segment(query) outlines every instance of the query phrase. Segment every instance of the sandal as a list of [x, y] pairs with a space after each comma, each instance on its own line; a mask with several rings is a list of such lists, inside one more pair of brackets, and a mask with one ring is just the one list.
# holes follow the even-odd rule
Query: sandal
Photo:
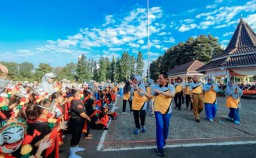
[[91, 140], [93, 138], [90, 136], [86, 136], [88, 137], [83, 137], [83, 139], [87, 140]]

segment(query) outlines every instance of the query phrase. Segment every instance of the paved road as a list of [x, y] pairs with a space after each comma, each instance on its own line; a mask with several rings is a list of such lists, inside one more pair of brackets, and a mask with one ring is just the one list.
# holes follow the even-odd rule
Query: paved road
[[[171, 157], [180, 158], [212, 158], [237, 158], [256, 158], [256, 124], [254, 123], [256, 115], [256, 107], [255, 100], [242, 99], [241, 120], [242, 126], [236, 126], [230, 121], [226, 119], [228, 110], [224, 105], [224, 98], [219, 97], [218, 100], [219, 105], [216, 119], [212, 124], [205, 119], [205, 115], [204, 111], [201, 115], [202, 122], [198, 124], [193, 119], [193, 115], [191, 111], [182, 109], [182, 111], [174, 110], [171, 122], [170, 132], [170, 136], [167, 144], [169, 148], [166, 148], [166, 157], [171, 158]], [[133, 116], [129, 112], [124, 115], [120, 115], [119, 119], [112, 121], [105, 137], [102, 137], [103, 130], [93, 130], [92, 133], [94, 135], [93, 140], [81, 140], [80, 146], [86, 147], [86, 151], [79, 154], [83, 157], [98, 158], [149, 158], [158, 157], [155, 152], [154, 146], [155, 144], [155, 126], [154, 117], [147, 117], [146, 125], [148, 130], [146, 134], [142, 134], [136, 135], [132, 134], [134, 127]], [[70, 137], [68, 134], [65, 139], [65, 144], [60, 148], [64, 149], [64, 153], [61, 154], [61, 158], [65, 158], [68, 157], [68, 152], [69, 148], [68, 146]], [[121, 99], [116, 103], [119, 108], [115, 110], [120, 114], [121, 106]], [[223, 143], [241, 143], [244, 145], [230, 145], [220, 146]], [[105, 138], [99, 152], [97, 149], [101, 138]], [[214, 143], [217, 145], [211, 146], [201, 146], [203, 143], [209, 144]], [[191, 145], [191, 147], [180, 147], [183, 145]], [[246, 140], [253, 144], [246, 144]], [[192, 144], [201, 145], [196, 147]], [[139, 147], [141, 150], [134, 150]], [[113, 150], [119, 150], [117, 151], [111, 151]]]

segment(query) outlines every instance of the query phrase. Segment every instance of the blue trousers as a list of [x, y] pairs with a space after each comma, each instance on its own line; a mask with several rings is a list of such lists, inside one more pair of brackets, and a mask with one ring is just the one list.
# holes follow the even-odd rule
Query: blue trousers
[[208, 119], [214, 119], [217, 111], [217, 104], [213, 104], [205, 103], [204, 106], [205, 104], [205, 109], [206, 115]]
[[172, 114], [161, 114], [161, 113], [157, 111], [155, 112], [156, 124], [156, 132], [157, 148], [159, 149], [163, 149], [165, 145], [165, 140], [167, 139], [169, 130], [169, 124], [171, 117]]
[[229, 117], [234, 119], [234, 121], [239, 121], [240, 122], [239, 108], [235, 109], [237, 108], [230, 108], [230, 112], [228, 116], [229, 116]]

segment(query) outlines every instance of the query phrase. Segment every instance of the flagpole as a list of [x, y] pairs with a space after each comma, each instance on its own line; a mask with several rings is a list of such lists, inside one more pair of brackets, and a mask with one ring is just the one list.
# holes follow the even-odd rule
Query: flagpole
[[150, 64], [149, 66], [150, 62], [150, 54], [149, 56], [150, 52], [149, 54], [150, 49], [150, 45], [149, 34], [149, 0], [147, 0], [147, 32], [148, 40], [147, 38], [148, 42], [147, 40], [148, 50], [148, 78], [150, 78]]

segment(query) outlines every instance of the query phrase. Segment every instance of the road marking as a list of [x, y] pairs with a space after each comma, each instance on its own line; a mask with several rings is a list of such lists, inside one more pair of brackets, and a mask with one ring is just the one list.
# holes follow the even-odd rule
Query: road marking
[[[187, 147], [195, 147], [212, 146], [220, 146], [237, 145], [241, 145], [256, 144], [256, 141], [239, 141], [235, 142], [222, 142], [216, 143], [218, 142], [214, 143], [198, 143], [184, 144], [170, 145], [166, 145], [165, 149], [166, 148], [170, 148]], [[119, 151], [136, 150], [141, 150], [150, 149], [154, 149], [157, 147], [155, 146], [145, 146], [141, 147], [137, 147], [129, 148], [130, 147], [125, 148], [113, 149], [115, 148], [111, 149], [105, 149], [101, 151]]]
[[[97, 151], [100, 151], [102, 149], [106, 136], [108, 130], [104, 130], [100, 140], [97, 147]], [[114, 112], [115, 110], [116, 108], [117, 110], [116, 105], [118, 101], [118, 99], [117, 99], [114, 104], [111, 110], [112, 111]], [[111, 118], [110, 121], [109, 121], [107, 126], [108, 128], [111, 122]]]

